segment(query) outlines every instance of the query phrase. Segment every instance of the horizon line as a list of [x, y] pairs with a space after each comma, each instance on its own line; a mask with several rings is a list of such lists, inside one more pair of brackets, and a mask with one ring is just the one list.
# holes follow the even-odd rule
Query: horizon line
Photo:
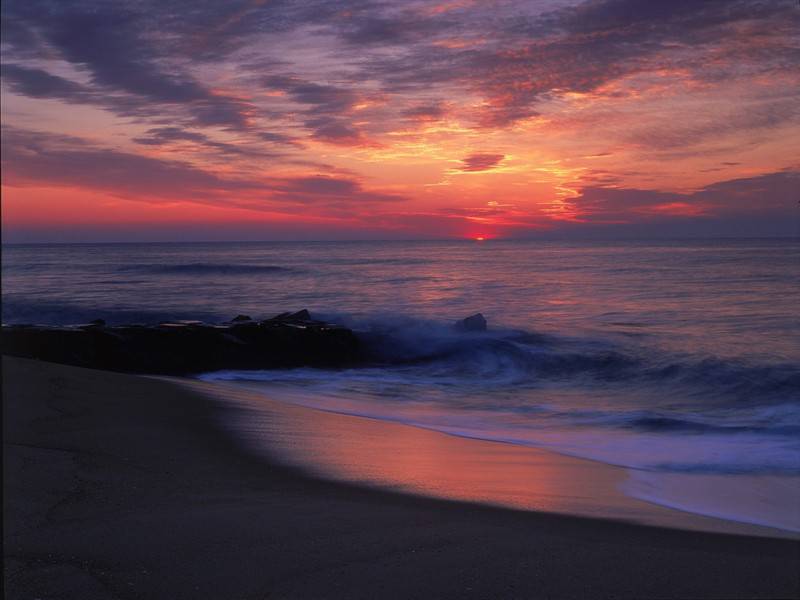
[[641, 236], [597, 237], [488, 237], [480, 239], [469, 237], [435, 238], [410, 238], [406, 239], [388, 238], [352, 239], [278, 240], [192, 240], [100, 241], [71, 241], [1, 242], [0, 246], [26, 246], [47, 245], [51, 246], [94, 245], [146, 245], [169, 244], [253, 244], [266, 243], [273, 244], [366, 243], [420, 243], [443, 242], [468, 242], [477, 244], [491, 242], [579, 242], [650, 241], [713, 240], [769, 240], [800, 239], [800, 235], [739, 236], [733, 235], [689, 235], [685, 236], [669, 236], [645, 237]]

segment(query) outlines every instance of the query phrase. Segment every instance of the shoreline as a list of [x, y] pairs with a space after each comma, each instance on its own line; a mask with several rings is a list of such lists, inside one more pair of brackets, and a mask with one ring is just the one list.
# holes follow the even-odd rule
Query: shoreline
[[154, 379], [4, 357], [4, 425], [6, 588], [8, 597], [44, 596], [102, 598], [276, 597], [280, 598], [459, 597], [758, 597], [794, 596], [800, 591], [800, 580], [796, 571], [800, 545], [791, 540], [696, 532], [426, 498], [319, 480], [255, 455], [218, 428], [217, 421], [226, 409], [209, 399]]
[[[800, 540], [800, 531], [696, 512], [636, 496], [637, 482], [644, 479], [651, 489], [663, 474], [646, 472], [530, 446], [458, 434], [404, 422], [316, 407], [276, 398], [254, 388], [221, 382], [165, 377], [176, 384], [226, 404], [233, 415], [219, 423], [256, 454], [321, 478], [419, 496], [469, 502], [512, 509], [604, 519], [669, 528]], [[667, 474], [666, 479], [681, 489], [701, 485], [710, 496], [715, 486], [729, 493], [742, 492], [718, 476]], [[753, 486], [763, 486], [767, 477], [747, 477], [746, 482]]]

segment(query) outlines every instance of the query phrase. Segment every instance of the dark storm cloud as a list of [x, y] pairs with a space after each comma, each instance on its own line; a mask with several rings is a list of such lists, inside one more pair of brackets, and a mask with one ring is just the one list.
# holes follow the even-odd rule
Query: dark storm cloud
[[506, 156], [502, 154], [480, 153], [476, 153], [462, 159], [463, 166], [459, 170], [467, 172], [477, 172], [489, 170], [497, 166]]

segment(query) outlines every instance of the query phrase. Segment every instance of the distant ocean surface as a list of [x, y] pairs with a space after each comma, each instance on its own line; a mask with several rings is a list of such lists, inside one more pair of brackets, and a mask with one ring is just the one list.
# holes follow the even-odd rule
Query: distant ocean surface
[[[374, 355], [374, 364], [365, 368], [333, 371], [310, 369], [212, 373], [203, 378], [233, 382], [290, 402], [426, 427], [458, 435], [539, 447], [625, 467], [642, 473], [800, 476], [800, 240], [755, 240], [624, 242], [559, 242], [517, 241], [29, 245], [3, 246], [3, 323], [77, 324], [101, 317], [111, 323], [152, 322], [171, 319], [228, 320], [241, 312], [257, 319], [307, 307], [315, 318], [328, 319], [359, 330]], [[488, 333], [453, 332], [452, 322], [478, 311], [490, 322]], [[789, 528], [799, 514], [777, 517], [776, 521], [720, 508], [719, 515]], [[688, 504], [672, 497], [675, 507], [693, 510]], [[650, 500], [659, 500], [650, 480]]]

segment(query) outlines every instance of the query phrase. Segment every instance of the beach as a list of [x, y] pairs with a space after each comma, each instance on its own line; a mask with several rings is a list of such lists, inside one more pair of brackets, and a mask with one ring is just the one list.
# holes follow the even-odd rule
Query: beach
[[[305, 470], [273, 462], [221, 426], [230, 416], [225, 403], [174, 382], [6, 357], [3, 361], [6, 594], [9, 598], [592, 598], [755, 598], [796, 597], [800, 591], [800, 546], [796, 540], [695, 531], [492, 506], [432, 498], [324, 480]], [[348, 421], [351, 435], [358, 436], [358, 425]]]

